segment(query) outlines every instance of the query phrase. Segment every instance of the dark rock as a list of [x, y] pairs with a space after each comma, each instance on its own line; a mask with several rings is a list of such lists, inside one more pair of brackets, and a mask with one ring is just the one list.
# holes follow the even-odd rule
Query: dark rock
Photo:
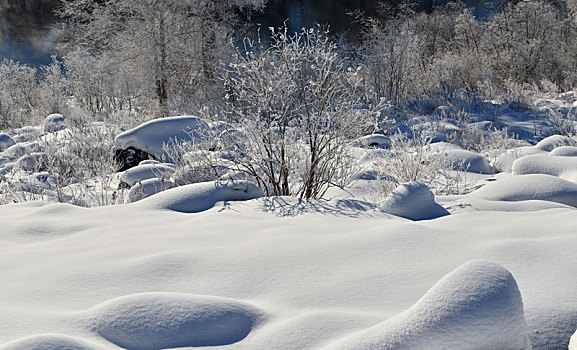
[[119, 149], [115, 150], [115, 160], [119, 167], [118, 171], [124, 171], [136, 166], [142, 161], [156, 158], [151, 154], [136, 148], [132, 147], [128, 147], [127, 149]]

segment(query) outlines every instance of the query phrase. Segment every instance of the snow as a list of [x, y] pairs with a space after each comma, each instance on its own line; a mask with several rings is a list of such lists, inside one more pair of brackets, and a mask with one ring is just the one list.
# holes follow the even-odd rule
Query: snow
[[355, 143], [358, 147], [362, 147], [366, 148], [371, 147], [378, 147], [385, 148], [390, 147], [391, 142], [388, 136], [380, 134], [371, 134], [362, 137], [356, 140]]
[[569, 350], [577, 350], [577, 330], [573, 335], [570, 340], [569, 346]]
[[573, 157], [542, 155], [533, 155], [520, 158], [515, 161], [512, 166], [512, 174], [515, 175], [540, 174], [545, 174], [559, 177], [570, 181], [577, 182], [577, 158]]
[[569, 146], [575, 143], [570, 137], [559, 135], [552, 135], [540, 141], [534, 146], [535, 148], [546, 152], [552, 152], [555, 148], [563, 146]]
[[387, 197], [380, 207], [380, 211], [412, 220], [429, 220], [450, 214], [444, 208], [434, 201], [434, 195], [426, 185], [418, 182], [410, 182], [401, 185], [394, 189]]
[[0, 152], [4, 151], [7, 148], [14, 145], [16, 143], [15, 142], [11, 136], [5, 133], [0, 133]]
[[100, 350], [104, 348], [86, 341], [80, 338], [71, 337], [57, 334], [42, 334], [23, 338], [7, 344], [0, 346], [0, 350], [32, 350], [30, 349], [39, 350]]
[[140, 293], [113, 299], [87, 310], [88, 318], [88, 327], [112, 343], [126, 349], [150, 350], [181, 347], [217, 346], [235, 343], [246, 337], [253, 328], [257, 326], [263, 317], [262, 313], [256, 308], [248, 304], [234, 300], [209, 296], [201, 296], [178, 293]]
[[[378, 134], [361, 137], [352, 151], [359, 161], [354, 188], [330, 189], [325, 200], [286, 197], [267, 197], [255, 184], [242, 180], [199, 183], [177, 187], [183, 179], [199, 181], [203, 168], [196, 153], [184, 153], [185, 167], [148, 159], [117, 177], [131, 186], [128, 196], [132, 204], [87, 209], [69, 205], [33, 202], [0, 206], [0, 349], [145, 349], [178, 348], [211, 350], [288, 349], [531, 349], [566, 349], [577, 327], [575, 234], [577, 199], [577, 171], [575, 139], [557, 135], [536, 141], [548, 133], [542, 112], [506, 110], [503, 115], [489, 115], [481, 108], [470, 115], [473, 126], [483, 133], [505, 125], [526, 138], [517, 149], [470, 152], [453, 143], [437, 142], [426, 146], [449, 168], [468, 171], [467, 177], [473, 181], [467, 195], [435, 196], [424, 183], [412, 182], [400, 185], [386, 198], [368, 202], [361, 199], [376, 195], [383, 182], [393, 179], [369, 166], [392, 158], [389, 150], [371, 148], [371, 144], [386, 148], [388, 137]], [[0, 138], [0, 176], [26, 175], [25, 183], [14, 183], [10, 191], [26, 190], [25, 195], [56, 185], [59, 175], [39, 171], [44, 150], [39, 141], [65, 137], [64, 132], [45, 134], [40, 126], [6, 131]], [[242, 137], [242, 133], [223, 124], [210, 124], [197, 117], [155, 119], [116, 138], [117, 148], [136, 147], [168, 160], [162, 146], [175, 137], [182, 141], [200, 140], [208, 130]], [[436, 141], [460, 131], [457, 122], [422, 116], [393, 128], [402, 137], [417, 137], [419, 131], [437, 122]], [[229, 158], [221, 152], [211, 152], [226, 177], [233, 178], [239, 174], [224, 173]], [[459, 112], [449, 106], [436, 112], [443, 115]], [[496, 160], [494, 166], [503, 173], [493, 175], [488, 159]], [[538, 103], [547, 108], [552, 102], [544, 99]]]
[[566, 136], [556, 135], [552, 135], [540, 141], [534, 146], [526, 146], [508, 150], [499, 156], [496, 160], [494, 166], [497, 171], [504, 172], [508, 172], [512, 171], [513, 163], [518, 159], [529, 155], [548, 154], [556, 149], [556, 148], [570, 146], [575, 142]]
[[554, 149], [550, 152], [551, 157], [552, 156], [559, 156], [572, 157], [576, 157], [577, 155], [577, 147], [573, 146], [562, 146]]
[[43, 130], [48, 133], [53, 133], [62, 130], [66, 128], [65, 119], [63, 115], [59, 114], [52, 114], [48, 116], [44, 119], [43, 126]]
[[115, 147], [118, 149], [126, 149], [130, 147], [142, 150], [159, 158], [165, 157], [170, 160], [170, 155], [166, 153], [163, 147], [167, 145], [169, 146], [176, 143], [197, 141], [204, 136], [210, 128], [209, 124], [201, 118], [190, 116], [179, 116], [152, 120], [118, 135], [115, 139]]
[[530, 350], [531, 346], [528, 338], [521, 295], [515, 280], [509, 271], [500, 265], [485, 261], [471, 261], [459, 267], [444, 277], [409, 309], [379, 324], [329, 346], [325, 349], [416, 349], [493, 349]]
[[173, 174], [175, 170], [175, 166], [173, 164], [165, 163], [143, 161], [147, 163], [142, 162], [137, 166], [132, 168], [125, 171], [120, 174], [120, 180], [130, 186], [132, 186], [140, 181], [157, 178], [160, 179], [167, 179]]
[[493, 170], [488, 161], [482, 156], [474, 152], [462, 149], [448, 149], [441, 153], [442, 162], [447, 167], [454, 170], [459, 170], [481, 174], [492, 174]]
[[14, 167], [20, 170], [31, 172], [36, 170], [40, 170], [41, 164], [46, 158], [47, 155], [44, 153], [34, 152], [27, 155], [20, 157], [15, 163]]
[[145, 180], [138, 180], [130, 189], [128, 196], [130, 202], [136, 202], [145, 198], [149, 197], [153, 195], [172, 188], [175, 187], [174, 182], [169, 179], [150, 178]]
[[165, 191], [147, 199], [142, 200], [137, 204], [140, 208], [147, 209], [165, 209], [185, 213], [194, 213], [203, 211], [213, 207], [217, 202], [246, 200], [263, 197], [264, 193], [258, 186], [246, 181], [220, 181], [218, 182], [211, 182], [199, 183], [182, 186]]
[[555, 176], [539, 174], [512, 176], [486, 185], [468, 195], [469, 197], [495, 201], [526, 201], [533, 200], [548, 201], [568, 205], [577, 208], [577, 183], [561, 179]]
[[[440, 281], [445, 274], [475, 258], [500, 264], [514, 275], [523, 299], [527, 329], [535, 349], [565, 348], [577, 326], [577, 311], [573, 291], [577, 289], [574, 227], [577, 223], [574, 209], [560, 208], [529, 212], [470, 211], [416, 223], [386, 214], [364, 202], [342, 201], [328, 202], [284, 197], [260, 198], [243, 202], [219, 202], [211, 209], [191, 215], [164, 209], [163, 197], [186, 186], [161, 193], [130, 205], [86, 209], [67, 205], [36, 202], [0, 206], [0, 267], [0, 345], [49, 333], [107, 349], [117, 349], [107, 336], [106, 329], [130, 340], [132, 325], [146, 331], [140, 340], [151, 336], [151, 329], [164, 330], [171, 340], [183, 334], [176, 328], [149, 327], [165, 322], [179, 326], [190, 313], [185, 306], [199, 301], [198, 295], [225, 299], [254, 311], [243, 315], [268, 315], [252, 327], [244, 339], [223, 336], [231, 329], [225, 326], [222, 339], [239, 340], [229, 345], [209, 349], [307, 349], [328, 348], [383, 322], [416, 329], [397, 315], [407, 311], [446, 310], [437, 321], [434, 313], [421, 324], [426, 332], [414, 338], [422, 342], [439, 329], [438, 341], [486, 341], [503, 339], [504, 333], [486, 323], [519, 315], [512, 283], [504, 269], [483, 261]], [[495, 303], [508, 306], [501, 311], [467, 295], [495, 295]], [[448, 315], [460, 305], [476, 307], [484, 314], [455, 313], [454, 323]], [[511, 339], [517, 341], [520, 322], [508, 324]], [[443, 331], [445, 325], [461, 325], [458, 332]], [[479, 322], [482, 338], [469, 322]], [[443, 303], [435, 305], [433, 296], [438, 296]], [[186, 295], [172, 299], [172, 292]]]

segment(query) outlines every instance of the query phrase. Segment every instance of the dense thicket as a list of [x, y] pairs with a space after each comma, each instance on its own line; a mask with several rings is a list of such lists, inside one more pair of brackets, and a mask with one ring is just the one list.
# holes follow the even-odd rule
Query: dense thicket
[[[231, 43], [239, 8], [257, 10], [264, 4], [261, 0], [226, 2], [225, 6], [209, 1], [178, 1], [148, 2], [125, 0], [93, 1], [66, 0], [62, 12], [65, 55], [50, 66], [36, 69], [14, 62], [4, 61], [0, 68], [3, 77], [0, 101], [0, 120], [3, 127], [20, 125], [27, 120], [75, 106], [92, 115], [111, 115], [123, 111], [138, 115], [159, 116], [185, 112], [194, 113], [204, 108], [222, 103], [226, 88], [221, 78], [236, 51]], [[365, 100], [373, 103], [383, 98], [395, 104], [417, 98], [450, 100], [457, 98], [489, 97], [498, 93], [512, 93], [524, 87], [536, 90], [569, 90], [577, 84], [577, 47], [573, 39], [576, 33], [575, 4], [571, 1], [554, 3], [537, 0], [531, 0], [509, 5], [489, 18], [479, 19], [463, 6], [451, 2], [428, 13], [412, 11], [410, 6], [395, 9], [394, 15], [372, 18], [364, 16], [358, 18], [365, 29], [363, 44], [358, 46], [339, 44], [337, 50], [341, 55], [356, 59], [354, 65], [363, 80]]]

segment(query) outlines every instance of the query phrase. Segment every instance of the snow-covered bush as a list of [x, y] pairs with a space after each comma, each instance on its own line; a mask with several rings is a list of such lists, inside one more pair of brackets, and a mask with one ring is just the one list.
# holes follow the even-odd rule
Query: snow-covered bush
[[[465, 193], [471, 190], [467, 172], [471, 166], [471, 159], [453, 152], [457, 151], [466, 152], [456, 145], [443, 142], [432, 143], [435, 132], [418, 132], [414, 130], [411, 137], [405, 137], [398, 133], [391, 136], [390, 148], [383, 152], [375, 152], [367, 154], [371, 169], [382, 175], [378, 177], [379, 185], [374, 200], [378, 200], [389, 195], [392, 190], [403, 183], [419, 182], [430, 188], [435, 194], [458, 194]], [[484, 171], [488, 171], [487, 166], [483, 166]]]
[[70, 128], [54, 133], [47, 134], [40, 139], [37, 148], [30, 147], [22, 149], [23, 155], [14, 162], [13, 169], [4, 175], [1, 182], [0, 199], [1, 203], [10, 203], [34, 200], [43, 200], [68, 203], [85, 206], [97, 206], [111, 204], [122, 201], [122, 197], [117, 195], [118, 180], [114, 174], [118, 167], [115, 162], [113, 150], [114, 130], [101, 123], [93, 123], [80, 128]]
[[374, 127], [376, 116], [371, 108], [363, 104], [359, 97], [361, 87], [360, 68], [351, 67], [351, 62], [339, 54], [336, 44], [329, 39], [327, 32], [321, 29], [308, 29], [300, 33], [291, 34], [286, 27], [278, 30], [271, 28], [271, 46], [267, 48], [259, 41], [244, 40], [244, 45], [225, 68], [224, 84], [227, 88], [227, 117], [229, 121], [240, 124], [238, 128], [244, 136], [240, 141], [233, 133], [223, 133], [219, 140], [225, 152], [229, 152], [234, 170], [245, 173], [255, 180], [268, 195], [296, 195], [308, 198], [321, 197], [329, 186], [338, 185], [339, 181], [347, 177], [351, 162], [348, 152], [351, 142]]

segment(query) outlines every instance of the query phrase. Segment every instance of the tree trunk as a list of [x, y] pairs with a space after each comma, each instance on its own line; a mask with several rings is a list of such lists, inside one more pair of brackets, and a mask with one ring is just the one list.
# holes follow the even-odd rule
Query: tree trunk
[[165, 29], [165, 23], [163, 14], [160, 14], [158, 33], [158, 50], [156, 78], [155, 85], [156, 83], [156, 91], [159, 107], [159, 117], [168, 117], [170, 113], [168, 97], [168, 85], [166, 76], [167, 64], [167, 59], [166, 36]]

